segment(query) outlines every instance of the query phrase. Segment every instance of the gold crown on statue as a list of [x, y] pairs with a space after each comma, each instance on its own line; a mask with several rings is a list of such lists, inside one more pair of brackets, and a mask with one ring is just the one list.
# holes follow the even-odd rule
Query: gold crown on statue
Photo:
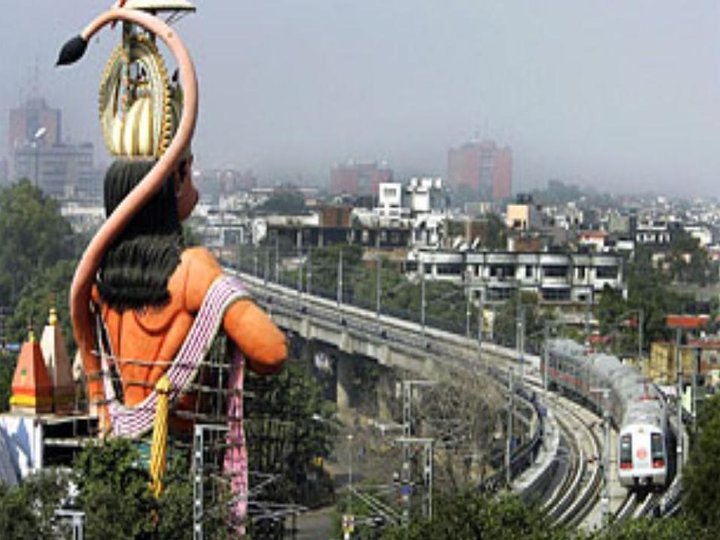
[[99, 92], [99, 111], [104, 140], [110, 153], [119, 157], [135, 157], [158, 158], [165, 152], [178, 126], [182, 108], [182, 93], [180, 85], [170, 81], [164, 61], [152, 35], [132, 24], [123, 23], [123, 42], [115, 48], [106, 65], [101, 81]]

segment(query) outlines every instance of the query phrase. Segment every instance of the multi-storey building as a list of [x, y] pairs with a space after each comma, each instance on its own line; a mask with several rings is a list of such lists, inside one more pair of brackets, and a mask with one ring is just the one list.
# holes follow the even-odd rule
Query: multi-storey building
[[446, 281], [465, 284], [477, 297], [481, 295], [487, 302], [500, 302], [509, 298], [519, 290], [536, 293], [542, 301], [555, 303], [596, 301], [596, 297], [606, 287], [626, 293], [626, 287], [623, 277], [623, 259], [617, 255], [588, 253], [509, 252], [469, 251], [461, 252], [416, 251], [409, 253], [406, 267], [409, 274], [417, 277], [419, 272], [424, 272], [425, 279]]
[[469, 142], [457, 148], [451, 148], [448, 155], [448, 184], [450, 188], [457, 189], [464, 185], [481, 199], [497, 201], [509, 198], [512, 192], [512, 153], [509, 147], [498, 147], [494, 141], [484, 141], [482, 142]]
[[409, 240], [413, 246], [439, 246], [442, 234], [441, 228], [443, 223], [447, 218], [446, 195], [442, 178], [413, 178], [405, 185], [399, 182], [385, 183], [380, 184], [377, 206], [370, 212], [364, 212], [356, 208], [355, 214], [361, 222], [368, 224], [376, 223], [385, 227], [390, 226], [413, 230]]
[[94, 150], [92, 143], [69, 144], [62, 141], [62, 110], [50, 108], [42, 97], [29, 98], [21, 107], [11, 109], [9, 115], [8, 146], [11, 160], [8, 181], [17, 181], [23, 178], [29, 179], [48, 195], [58, 198], [98, 197], [101, 190], [99, 175], [93, 168]]
[[48, 145], [53, 145], [62, 142], [62, 115], [60, 110], [49, 107], [42, 97], [29, 98], [21, 107], [11, 109], [9, 115], [8, 148], [11, 153], [17, 147], [33, 142], [36, 138], [41, 140]]
[[515, 202], [506, 206], [506, 225], [510, 230], [525, 231], [536, 230], [542, 226], [542, 211], [540, 206], [534, 203], [531, 196], [523, 195], [518, 195]]
[[653, 247], [668, 247], [672, 242], [681, 228], [681, 224], [677, 222], [661, 219], [644, 220], [638, 223], [635, 232], [635, 240], [638, 245], [647, 245]]
[[334, 166], [331, 171], [330, 184], [330, 193], [336, 195], [342, 194], [361, 195], [377, 195], [380, 183], [392, 182], [393, 176], [393, 171], [384, 163], [379, 164], [375, 163], [348, 163], [348, 164]]
[[27, 178], [43, 190], [45, 194], [58, 198], [99, 197], [100, 185], [99, 175], [93, 166], [94, 149], [92, 143], [80, 144], [55, 144], [51, 145], [39, 144], [27, 144], [16, 146], [14, 154], [15, 180]]

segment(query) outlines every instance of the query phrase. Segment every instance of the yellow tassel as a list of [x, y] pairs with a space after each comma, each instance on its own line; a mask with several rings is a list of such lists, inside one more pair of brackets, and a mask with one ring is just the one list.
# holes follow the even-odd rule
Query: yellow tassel
[[169, 405], [169, 393], [171, 388], [171, 384], [167, 376], [163, 375], [158, 382], [155, 387], [158, 397], [153, 429], [153, 433], [151, 451], [150, 472], [151, 478], [151, 489], [156, 499], [161, 495], [163, 486], [162, 481], [166, 466]]

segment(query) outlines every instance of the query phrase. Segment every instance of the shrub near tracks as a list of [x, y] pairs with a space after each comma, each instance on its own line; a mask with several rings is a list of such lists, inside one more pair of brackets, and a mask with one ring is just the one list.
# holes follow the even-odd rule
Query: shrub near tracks
[[509, 539], [556, 540], [707, 540], [717, 538], [717, 534], [709, 529], [703, 529], [689, 518], [652, 519], [646, 518], [624, 522], [603, 530], [589, 533], [553, 526], [535, 509], [526, 505], [515, 496], [490, 497], [471, 492], [440, 496], [437, 501], [433, 520], [417, 520], [406, 528], [394, 527], [385, 531], [383, 540], [505, 540]]

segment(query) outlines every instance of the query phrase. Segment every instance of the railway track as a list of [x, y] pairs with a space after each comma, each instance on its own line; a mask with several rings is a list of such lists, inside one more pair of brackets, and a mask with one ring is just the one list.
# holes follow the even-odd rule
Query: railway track
[[[418, 324], [346, 305], [338, 305], [326, 299], [298, 293], [282, 286], [251, 278], [250, 288], [257, 287], [257, 298], [270, 310], [291, 313], [301, 313], [303, 317], [317, 317], [330, 326], [342, 325], [346, 331], [365, 336], [373, 342], [400, 344], [425, 356], [430, 355], [448, 362], [465, 365], [478, 363], [481, 353], [476, 347], [468, 347], [473, 341], [447, 331], [424, 326], [420, 333]], [[600, 421], [597, 417], [568, 399], [559, 397], [554, 411], [563, 435], [565, 454], [554, 458], [564, 460], [566, 476], [559, 482], [543, 505], [548, 515], [554, 522], [571, 526], [579, 525], [598, 505], [603, 482], [603, 474], [600, 457], [603, 446], [591, 427]], [[660, 503], [661, 495], [649, 494], [643, 498], [630, 493], [615, 511], [615, 520], [619, 521], [651, 514]], [[492, 371], [491, 366], [504, 370], [518, 358], [515, 351], [487, 343], [482, 343], [482, 362], [486, 371]], [[527, 363], [525, 384], [541, 392], [542, 385], [539, 377], [531, 375], [532, 365]], [[526, 354], [525, 361], [529, 361], [531, 356]], [[534, 357], [538, 367], [540, 360]]]
[[628, 492], [628, 493], [622, 504], [620, 506], [614, 513], [614, 522], [622, 522], [626, 520], [635, 515], [638, 505], [638, 500], [636, 494], [633, 492]]
[[588, 415], [578, 410], [578, 406], [568, 400], [564, 400], [563, 406], [555, 409], [556, 417], [568, 441], [570, 451], [569, 455], [571, 464], [569, 473], [556, 492], [558, 498], [552, 498], [547, 506], [547, 513], [552, 522], [559, 525], [576, 526], [593, 510], [597, 501], [602, 483], [601, 450], [600, 440], [593, 430], [594, 419], [588, 419]]

